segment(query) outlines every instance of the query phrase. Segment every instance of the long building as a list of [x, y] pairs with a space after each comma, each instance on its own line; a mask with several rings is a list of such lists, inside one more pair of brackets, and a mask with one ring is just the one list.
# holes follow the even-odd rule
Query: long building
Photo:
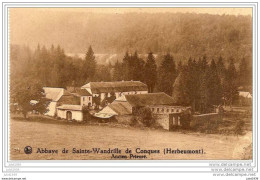
[[147, 85], [139, 81], [117, 81], [113, 82], [90, 82], [81, 87], [82, 89], [86, 89], [93, 97], [97, 97], [100, 96], [101, 101], [107, 97], [109, 97], [114, 93], [116, 97], [117, 98], [118, 98], [125, 95], [136, 94], [147, 94], [148, 92], [148, 90]]

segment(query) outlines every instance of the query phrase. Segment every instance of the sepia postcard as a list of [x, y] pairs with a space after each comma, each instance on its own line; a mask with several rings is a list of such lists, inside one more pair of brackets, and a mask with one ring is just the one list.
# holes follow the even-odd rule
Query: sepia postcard
[[68, 159], [72, 160], [109, 159], [159, 160], [166, 159], [239, 159], [252, 159], [252, 16], [250, 8], [218, 9], [212, 13], [212, 9], [158, 8], [105, 8], [9, 8], [10, 28], [10, 155], [13, 160]]
[[8, 83], [9, 87], [8, 96], [8, 160], [16, 162], [27, 160], [50, 160], [104, 160], [103, 162], [147, 162], [151, 161], [172, 162], [185, 160], [234, 161], [252, 162], [254, 158], [254, 142], [253, 137], [255, 132], [253, 104], [256, 95], [254, 90], [254, 34], [253, 7], [125, 7], [83, 7], [57, 7], [8, 7]]

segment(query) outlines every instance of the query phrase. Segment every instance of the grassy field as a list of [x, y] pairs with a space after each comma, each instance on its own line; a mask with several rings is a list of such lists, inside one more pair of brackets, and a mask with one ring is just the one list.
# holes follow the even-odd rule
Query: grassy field
[[[112, 148], [110, 149], [118, 148], [122, 150], [122, 154], [125, 155], [124, 151], [128, 148], [132, 149], [134, 155], [145, 155], [135, 153], [135, 148], [140, 148], [144, 150], [160, 150], [161, 153], [153, 154], [146, 154], [146, 160], [151, 159], [157, 160], [166, 159], [223, 159], [227, 160], [234, 159], [244, 159], [243, 148], [248, 146], [251, 142], [251, 135], [250, 130], [245, 136], [229, 136], [213, 134], [192, 133], [170, 132], [162, 130], [150, 129], [147, 128], [141, 129], [125, 126], [116, 127], [112, 124], [98, 124], [92, 125], [68, 122], [36, 117], [28, 119], [13, 117], [10, 121], [10, 156], [11, 160], [66, 160], [76, 160], [111, 159], [112, 155], [110, 154], [96, 154], [92, 153], [86, 154], [75, 154], [71, 153], [73, 148], [82, 149], [87, 149], [98, 148], [105, 149]], [[192, 150], [203, 149], [204, 154], [163, 154], [163, 148], [167, 148], [183, 150]], [[58, 150], [58, 154], [54, 154], [36, 153], [37, 148], [45, 148], [49, 150]], [[33, 150], [32, 154], [24, 154], [24, 146], [31, 146]], [[61, 153], [63, 148], [69, 149], [69, 153], [65, 154]], [[126, 158], [129, 159], [129, 154]]]

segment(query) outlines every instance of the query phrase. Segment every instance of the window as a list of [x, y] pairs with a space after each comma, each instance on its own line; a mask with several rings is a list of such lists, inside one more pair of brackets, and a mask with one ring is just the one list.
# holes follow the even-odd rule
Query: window
[[159, 108], [157, 108], [157, 112], [159, 112]]
[[179, 112], [179, 109], [177, 109], [176, 112]]
[[169, 109], [167, 109], [167, 112], [169, 112]]
[[162, 108], [162, 112], [164, 112], [164, 108]]
[[85, 97], [83, 97], [83, 101], [85, 101]]
[[91, 101], [91, 97], [89, 97], [89, 101]]
[[174, 112], [174, 109], [171, 109], [171, 112]]
[[152, 112], [154, 112], [154, 108], [152, 108]]

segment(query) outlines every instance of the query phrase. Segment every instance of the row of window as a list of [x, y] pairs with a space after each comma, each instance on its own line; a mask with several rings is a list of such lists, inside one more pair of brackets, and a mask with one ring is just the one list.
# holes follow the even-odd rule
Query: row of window
[[123, 95], [138, 94], [142, 94], [142, 92], [138, 92], [136, 91], [134, 92], [119, 92], [119, 97], [121, 97]]
[[171, 108], [164, 109], [166, 108], [151, 108], [151, 111], [157, 113], [161, 113], [159, 112], [164, 113], [176, 113], [181, 112], [181, 109], [177, 109], [173, 108], [169, 109]]
[[[120, 97], [123, 95], [137, 94], [144, 94], [141, 92], [133, 91], [135, 92], [118, 92], [120, 93], [116, 92], [115, 94], [117, 98], [117, 94], [119, 98]], [[106, 96], [109, 97], [112, 95], [109, 93], [108, 92]], [[92, 96], [95, 97], [100, 96], [96, 94], [94, 95]]]

